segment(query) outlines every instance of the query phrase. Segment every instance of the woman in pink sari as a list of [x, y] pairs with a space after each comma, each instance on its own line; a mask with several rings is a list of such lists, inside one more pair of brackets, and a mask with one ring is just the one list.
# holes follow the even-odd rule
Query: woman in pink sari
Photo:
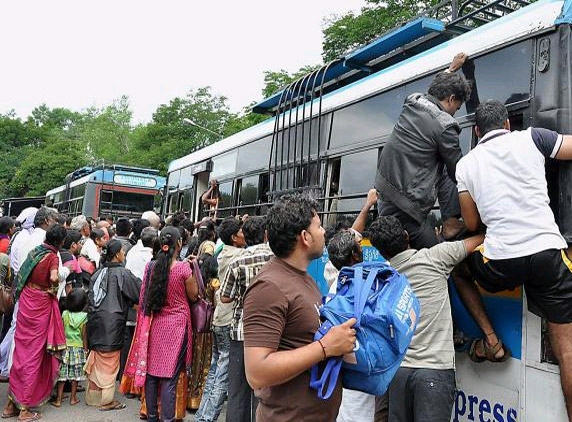
[[10, 374], [8, 396], [9, 400], [4, 409], [3, 418], [19, 415], [18, 421], [33, 421], [41, 418], [40, 414], [28, 410], [46, 402], [49, 398], [58, 374], [59, 362], [56, 356], [66, 347], [64, 329], [57, 298], [59, 261], [58, 254], [66, 235], [66, 228], [56, 224], [49, 229], [44, 243], [32, 250], [20, 268], [17, 281], [16, 296], [18, 303], [18, 322], [14, 338], [15, 344], [13, 363]]

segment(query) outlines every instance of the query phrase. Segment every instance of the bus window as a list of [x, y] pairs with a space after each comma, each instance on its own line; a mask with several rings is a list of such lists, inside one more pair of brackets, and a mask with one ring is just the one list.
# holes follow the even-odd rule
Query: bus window
[[178, 210], [177, 194], [174, 192], [169, 195], [169, 199], [168, 212], [172, 214], [173, 213], [177, 212]]
[[269, 157], [272, 140], [272, 136], [267, 136], [267, 137], [243, 146], [239, 148], [237, 165], [235, 170], [239, 173], [245, 173], [262, 168], [268, 168], [268, 157]]
[[238, 150], [234, 150], [219, 156], [213, 158], [213, 169], [210, 175], [211, 179], [216, 178], [236, 172], [236, 168], [237, 160]]
[[[219, 191], [221, 195], [222, 199], [222, 204], [219, 205], [219, 209], [222, 208], [229, 208], [233, 206], [232, 196], [233, 190], [233, 181], [222, 183], [219, 184]], [[232, 210], [228, 209], [230, 210], [225, 210], [217, 212], [217, 216], [224, 217], [232, 215]]]
[[187, 167], [182, 169], [180, 172], [179, 187], [180, 189], [192, 187], [193, 183], [193, 180], [192, 167], [190, 166]]
[[473, 141], [474, 127], [475, 126], [463, 127], [459, 136], [459, 142], [462, 152], [463, 156], [467, 154], [474, 145]]
[[253, 176], [246, 178], [242, 179], [240, 186], [239, 198], [238, 199], [240, 205], [252, 205], [257, 203], [258, 197], [258, 186], [259, 180], [258, 176]]
[[[367, 192], [374, 184], [377, 166], [377, 152], [370, 150], [344, 156], [341, 158], [340, 171], [338, 212], [359, 212], [364, 201], [364, 196]], [[356, 198], [356, 194], [363, 194]], [[344, 198], [349, 196], [351, 198]]]
[[154, 209], [154, 194], [145, 195], [139, 194], [141, 193], [118, 191], [117, 190], [113, 192], [113, 210], [120, 212], [125, 212], [139, 214], [139, 215], [146, 211]]
[[376, 96], [344, 108], [335, 112], [333, 121], [332, 132], [329, 148], [333, 149], [357, 143], [357, 142], [375, 139], [388, 134], [392, 131], [401, 111], [405, 97], [405, 92], [403, 86], [377, 95]]
[[178, 170], [169, 174], [168, 181], [168, 189], [171, 190], [175, 190], [178, 188], [180, 179], [181, 172], [182, 171]]
[[[268, 172], [263, 174], [259, 175], [259, 183], [257, 203], [267, 203], [269, 199], [268, 200], [269, 184], [269, 176]], [[257, 211], [258, 216], [259, 215], [267, 213], [259, 207]]]

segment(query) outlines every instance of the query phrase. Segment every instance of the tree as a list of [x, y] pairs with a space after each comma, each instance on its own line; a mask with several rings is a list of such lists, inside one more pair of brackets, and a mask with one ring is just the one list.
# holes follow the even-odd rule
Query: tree
[[357, 14], [351, 12], [342, 16], [336, 16], [326, 21], [326, 26], [323, 31], [324, 37], [323, 44], [323, 60], [328, 62], [342, 56], [348, 52], [368, 43], [392, 29], [437, 4], [437, 0], [390, 0], [386, 1], [376, 0], [365, 0], [367, 4], [361, 9], [361, 13]]
[[[229, 110], [226, 97], [213, 95], [209, 87], [203, 87], [190, 91], [184, 98], [176, 97], [167, 104], [161, 105], [154, 114], [152, 122], [145, 127], [136, 129], [133, 139], [134, 147], [139, 156], [140, 165], [150, 166], [165, 171], [170, 161], [190, 153], [215, 142], [229, 134], [227, 124], [235, 117]], [[190, 119], [208, 130], [192, 125], [182, 124], [185, 118]]]
[[63, 140], [50, 140], [40, 147], [36, 148], [28, 146], [24, 148], [24, 155], [25, 157], [15, 172], [14, 176], [10, 183], [10, 189], [14, 196], [30, 196], [43, 195], [49, 190], [63, 184], [65, 175], [86, 164], [83, 148], [78, 148], [77, 141]]

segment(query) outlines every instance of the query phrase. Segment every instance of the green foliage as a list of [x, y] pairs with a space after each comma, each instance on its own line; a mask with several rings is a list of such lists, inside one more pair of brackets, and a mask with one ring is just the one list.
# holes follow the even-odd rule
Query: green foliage
[[374, 0], [366, 0], [366, 4], [359, 14], [349, 13], [343, 16], [338, 16], [328, 21], [324, 30], [323, 51], [322, 55], [325, 62], [331, 61], [360, 46], [364, 45], [436, 4], [437, 0], [390, 0], [386, 1]]

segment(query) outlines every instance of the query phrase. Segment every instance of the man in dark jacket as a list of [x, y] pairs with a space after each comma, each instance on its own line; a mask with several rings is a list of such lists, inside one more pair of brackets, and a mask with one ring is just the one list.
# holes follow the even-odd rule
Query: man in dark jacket
[[381, 200], [380, 214], [396, 216], [409, 234], [412, 246], [416, 248], [430, 247], [438, 243], [434, 228], [428, 220], [428, 215], [438, 196], [443, 220], [461, 215], [456, 193], [455, 168], [462, 155], [459, 143], [459, 134], [461, 130], [453, 115], [470, 96], [470, 86], [463, 75], [455, 73], [465, 62], [467, 56], [463, 53], [458, 53], [446, 71], [436, 75], [429, 88], [427, 94], [414, 93], [407, 97], [401, 114], [387, 143], [384, 147], [379, 160], [375, 185]]

